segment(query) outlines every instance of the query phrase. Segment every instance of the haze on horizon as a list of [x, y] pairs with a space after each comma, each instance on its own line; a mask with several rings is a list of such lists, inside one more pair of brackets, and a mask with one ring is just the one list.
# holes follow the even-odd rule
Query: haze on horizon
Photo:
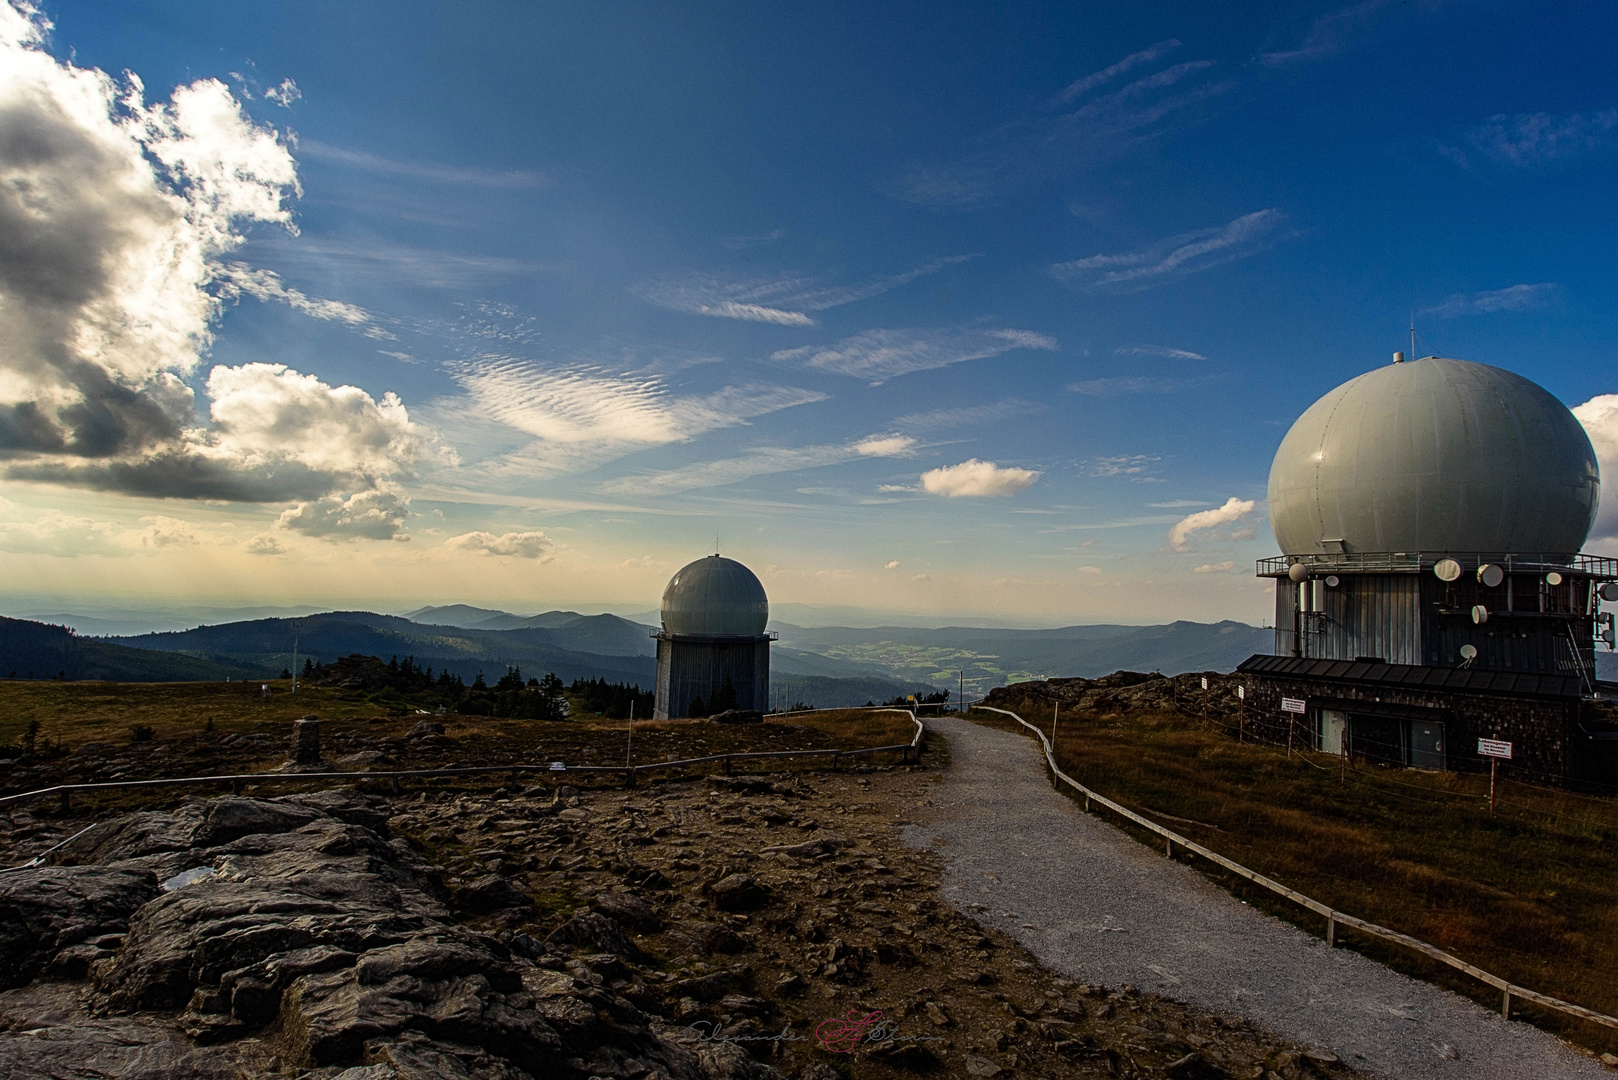
[[[1263, 505], [1269, 460], [1291, 421], [1329, 388], [1407, 348], [1411, 313], [1427, 352], [1496, 364], [1536, 380], [1577, 410], [1606, 468], [1618, 457], [1613, 175], [1618, 158], [1618, 80], [1606, 55], [1618, 10], [1371, 1], [1348, 5], [1105, 4], [1068, 12], [987, 5], [556, 5], [451, 10], [422, 3], [264, 6], [66, 2], [0, 7], [0, 469], [0, 560], [6, 609], [298, 606], [394, 610], [457, 602], [513, 611], [653, 609], [670, 574], [714, 546], [755, 568], [774, 603], [1047, 625], [1264, 619], [1272, 604], [1252, 562], [1275, 551]], [[1618, 496], [1609, 496], [1588, 550], [1618, 555]]]

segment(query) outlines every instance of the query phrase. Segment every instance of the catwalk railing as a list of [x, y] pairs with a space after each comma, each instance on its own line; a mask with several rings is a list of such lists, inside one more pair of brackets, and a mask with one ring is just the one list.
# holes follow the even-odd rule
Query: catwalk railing
[[842, 712], [853, 711], [898, 712], [909, 717], [916, 729], [909, 743], [859, 748], [735, 752], [635, 765], [569, 765], [559, 762], [403, 770], [308, 772], [272, 772], [65, 784], [0, 797], [0, 807], [55, 796], [66, 801], [76, 794], [182, 786], [230, 786], [235, 793], [250, 785], [336, 781], [364, 781], [416, 779], [509, 774], [514, 778], [523, 774], [619, 774], [633, 787], [639, 774], [719, 762], [729, 771], [734, 763], [770, 759], [829, 758], [835, 769], [842, 759], [900, 751], [907, 763], [917, 762], [925, 729], [913, 708], [877, 707], [868, 710], [826, 709], [775, 715], [800, 715], [806, 712]]
[[1039, 738], [1050, 770], [1061, 781], [1084, 796], [1086, 813], [1092, 802], [1099, 803], [1138, 826], [1164, 839], [1168, 857], [1172, 857], [1176, 845], [1325, 918], [1327, 946], [1335, 946], [1337, 927], [1342, 926], [1394, 943], [1468, 975], [1502, 992], [1501, 1014], [1509, 1020], [1513, 999], [1522, 999], [1592, 1023], [1618, 1028], [1617, 1018], [1525, 988], [1470, 964], [1448, 952], [1416, 938], [1344, 913], [1283, 885], [1174, 832], [1083, 785], [1063, 772], [1058, 766], [1048, 737], [1037, 727], [1010, 710], [977, 705], [973, 707], [1011, 717]]

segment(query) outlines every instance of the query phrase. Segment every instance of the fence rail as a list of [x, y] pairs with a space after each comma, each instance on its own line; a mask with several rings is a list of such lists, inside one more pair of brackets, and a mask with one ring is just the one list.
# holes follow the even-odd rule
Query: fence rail
[[[841, 759], [890, 752], [903, 752], [906, 763], [917, 760], [925, 729], [914, 710], [878, 706], [870, 711], [898, 712], [908, 716], [917, 729], [909, 743], [864, 748], [737, 752], [638, 765], [567, 765], [563, 763], [520, 764], [404, 770], [256, 773], [66, 784], [0, 797], [0, 807], [53, 796], [66, 800], [75, 794], [177, 786], [230, 785], [234, 792], [249, 784], [288, 783], [340, 780], [391, 780], [461, 776], [537, 773], [554, 774], [577, 773], [625, 775], [627, 784], [634, 786], [638, 774], [723, 761], [728, 772], [732, 762], [776, 758], [832, 757], [834, 768]], [[810, 712], [832, 712], [855, 711], [845, 709], [806, 710]]]
[[1170, 858], [1176, 845], [1325, 918], [1327, 946], [1335, 946], [1337, 926], [1347, 927], [1406, 948], [1469, 975], [1502, 992], [1501, 1014], [1509, 1020], [1513, 999], [1528, 1001], [1586, 1021], [1618, 1029], [1617, 1018], [1525, 988], [1477, 967], [1444, 950], [1413, 937], [1345, 913], [1287, 887], [1142, 816], [1071, 778], [1058, 767], [1050, 742], [1043, 732], [1012, 711], [977, 704], [973, 707], [1011, 717], [1039, 738], [1049, 767], [1057, 778], [1084, 796], [1086, 812], [1093, 800], [1137, 825], [1163, 838]]

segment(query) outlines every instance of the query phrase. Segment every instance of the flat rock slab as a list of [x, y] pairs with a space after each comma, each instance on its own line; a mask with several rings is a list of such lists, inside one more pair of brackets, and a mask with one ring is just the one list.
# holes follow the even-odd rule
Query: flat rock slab
[[935, 796], [904, 834], [911, 846], [933, 848], [948, 860], [942, 890], [953, 905], [1019, 940], [1045, 964], [1076, 979], [1114, 986], [1129, 985], [1226, 1014], [1239, 1014], [1304, 1045], [1326, 1048], [1366, 1074], [1404, 1079], [1449, 1078], [1516, 1080], [1609, 1077], [1604, 1067], [1540, 1029], [1510, 1021], [1448, 991], [1406, 977], [1346, 949], [1328, 949], [1323, 941], [1241, 903], [1194, 871], [1143, 846], [1052, 788], [1038, 744], [1030, 738], [947, 717], [927, 722], [950, 740], [951, 761]]

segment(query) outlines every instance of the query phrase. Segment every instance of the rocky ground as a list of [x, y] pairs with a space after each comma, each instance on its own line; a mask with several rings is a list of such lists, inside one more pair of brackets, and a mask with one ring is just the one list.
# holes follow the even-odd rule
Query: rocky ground
[[[938, 775], [926, 769], [872, 768], [859, 772], [693, 777], [624, 789], [559, 786], [371, 795], [348, 789], [269, 798], [221, 796], [113, 816], [47, 857], [45, 866], [0, 874], [0, 1077], [212, 1078], [273, 1075], [368, 1080], [403, 1078], [701, 1078], [968, 1076], [1300, 1077], [1349, 1075], [1326, 1055], [1309, 1056], [1244, 1024], [1120, 987], [1079, 986], [1040, 968], [1024, 950], [938, 899], [939, 855], [906, 847], [898, 838]], [[0, 818], [0, 861], [13, 866], [90, 822], [37, 807]]]

